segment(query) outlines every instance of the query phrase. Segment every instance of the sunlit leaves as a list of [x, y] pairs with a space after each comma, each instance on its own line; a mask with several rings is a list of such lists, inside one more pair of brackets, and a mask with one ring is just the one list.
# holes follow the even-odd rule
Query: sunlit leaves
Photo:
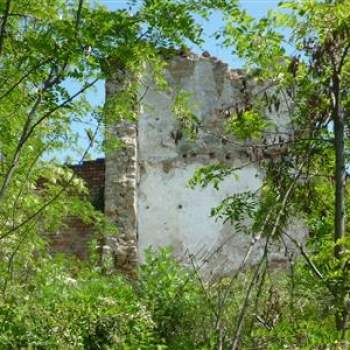
[[185, 91], [181, 91], [176, 94], [174, 102], [172, 106], [172, 111], [179, 122], [181, 128], [184, 132], [188, 139], [194, 140], [197, 134], [200, 125], [200, 121], [197, 116], [193, 112], [193, 106], [190, 99], [191, 98], [191, 94]]
[[261, 137], [269, 124], [259, 113], [253, 110], [249, 110], [239, 114], [233, 114], [226, 123], [225, 128], [226, 132], [234, 135], [238, 138], [242, 140], [251, 139], [257, 139]]
[[233, 224], [240, 223], [249, 218], [253, 218], [257, 205], [257, 201], [256, 194], [249, 192], [245, 192], [232, 195], [226, 198], [221, 202], [219, 206], [211, 210], [211, 215], [217, 219], [223, 220], [224, 222], [229, 221]]
[[[53, 0], [10, 0], [11, 8], [5, 30], [0, 34], [3, 45], [0, 55], [0, 187], [0, 251], [3, 258], [11, 261], [3, 280], [11, 281], [22, 276], [35, 266], [45, 252], [43, 235], [55, 232], [65, 221], [68, 216], [79, 216], [85, 223], [94, 223], [100, 239], [106, 231], [115, 232], [100, 213], [94, 210], [83, 182], [76, 177], [69, 168], [61, 164], [64, 151], [75, 156], [73, 162], [85, 160], [92, 149], [104, 150], [123, 146], [121, 140], [108, 138], [117, 122], [125, 121], [134, 124], [142, 96], [139, 95], [142, 75], [148, 65], [158, 88], [165, 90], [167, 85], [163, 75], [164, 65], [159, 47], [177, 48], [189, 40], [197, 43], [201, 43], [201, 29], [195, 16], [207, 17], [210, 12], [216, 9], [225, 9], [230, 3], [220, 0], [195, 1], [157, 0], [134, 1], [135, 8], [111, 11], [104, 7], [86, 0], [79, 10], [79, 1]], [[107, 101], [103, 110], [85, 96], [95, 81], [114, 77], [120, 69], [124, 74], [123, 84], [119, 88], [119, 94]], [[189, 132], [189, 138], [194, 136], [197, 120], [190, 112], [187, 96], [180, 96], [175, 107], [180, 122]], [[1, 1], [0, 13], [2, 25], [5, 8]], [[87, 138], [87, 147], [82, 146], [82, 137]], [[107, 140], [103, 143], [101, 134], [106, 135]]]
[[211, 164], [207, 166], [196, 169], [195, 173], [189, 182], [189, 186], [193, 188], [197, 186], [204, 188], [210, 185], [217, 190], [219, 190], [220, 185], [225, 178], [231, 174], [235, 179], [239, 176], [235, 173], [236, 169], [232, 169], [230, 166], [220, 163], [214, 163], [216, 164]]

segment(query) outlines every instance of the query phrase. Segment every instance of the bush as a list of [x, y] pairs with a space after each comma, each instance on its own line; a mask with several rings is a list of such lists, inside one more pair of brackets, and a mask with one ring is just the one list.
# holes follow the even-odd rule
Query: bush
[[[171, 257], [171, 251], [164, 249], [159, 252], [147, 251], [146, 263], [140, 267], [138, 280], [131, 282], [118, 275], [106, 275], [66, 258], [41, 260], [41, 265], [28, 271], [27, 278], [13, 279], [0, 300], [0, 349], [65, 349], [178, 350], [215, 350], [220, 342], [223, 350], [231, 349], [237, 327], [237, 323], [253, 273], [248, 270], [232, 280], [228, 277], [212, 283], [202, 281], [196, 271], [184, 267]], [[293, 276], [286, 270], [267, 270], [254, 286], [246, 310], [240, 337], [240, 349], [340, 349], [336, 343], [339, 336], [334, 328], [334, 310], [330, 309], [331, 297], [318, 283], [301, 263], [295, 266]]]
[[203, 288], [194, 271], [183, 267], [176, 260], [171, 257], [171, 251], [167, 249], [163, 249], [159, 253], [149, 250], [146, 253], [146, 262], [140, 269], [139, 291], [140, 297], [151, 313], [154, 321], [156, 325], [155, 330], [157, 341], [167, 345], [171, 349], [203, 349], [210, 345], [214, 336], [212, 332], [214, 321], [214, 315], [208, 304], [207, 296]]
[[[182, 266], [173, 259], [169, 250], [163, 250], [158, 253], [150, 250], [146, 255], [146, 263], [141, 267], [138, 291], [141, 299], [151, 314], [155, 324], [155, 335], [158, 342], [164, 344], [170, 349], [178, 349], [183, 350], [198, 349], [202, 350], [217, 349], [220, 341], [223, 349], [231, 349], [236, 330], [238, 320], [247, 291], [253, 277], [255, 268], [248, 270], [232, 279], [228, 277], [212, 282], [204, 282], [196, 272]], [[331, 309], [331, 297], [326, 289], [321, 286], [302, 260], [294, 265], [293, 274], [289, 270], [268, 268], [254, 285], [245, 313], [239, 345], [239, 349], [273, 350], [282, 349], [310, 349], [342, 349], [337, 342], [339, 335], [334, 328], [334, 313]]]
[[120, 276], [104, 276], [85, 267], [73, 278], [67, 262], [46, 260], [42, 265], [42, 269], [38, 269], [24, 288], [14, 285], [9, 292], [7, 299], [0, 302], [0, 349], [9, 349], [31, 348], [40, 349], [150, 349], [155, 348], [153, 341], [153, 330], [154, 324], [148, 311], [138, 300], [131, 285]]

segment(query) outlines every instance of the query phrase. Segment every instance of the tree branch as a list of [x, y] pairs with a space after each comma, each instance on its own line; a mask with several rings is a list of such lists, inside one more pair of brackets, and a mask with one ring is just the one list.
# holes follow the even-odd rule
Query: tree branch
[[[6, 232], [2, 235], [0, 236], [0, 240], [1, 240], [9, 236], [9, 235], [23, 227], [37, 217], [50, 205], [54, 202], [65, 192], [66, 192], [69, 186], [75, 178], [77, 175], [74, 171], [71, 176], [62, 188], [50, 199], [45, 203], [35, 212], [19, 224]], [[80, 162], [84, 161], [86, 157], [92, 146], [97, 134], [100, 127], [99, 123], [96, 128], [92, 138], [89, 143], [80, 160]]]
[[27, 78], [31, 75], [30, 74], [34, 72], [39, 68], [44, 65], [48, 63], [53, 59], [51, 58], [49, 59], [48, 59], [43, 62], [38, 63], [38, 64], [33, 67], [27, 72], [15, 83], [4, 93], [1, 95], [0, 96], [0, 100], [6, 97], [13, 92], [16, 88], [18, 86]]
[[318, 269], [314, 263], [312, 261], [304, 249], [303, 245], [294, 238], [291, 235], [284, 231], [283, 233], [299, 250], [301, 254], [311, 269], [311, 270], [315, 275], [317, 277], [322, 280], [324, 279], [323, 275], [322, 274]]
[[81, 18], [81, 14], [84, 0], [79, 0], [78, 8], [76, 18], [76, 25], [75, 23], [76, 34], [78, 34], [79, 27]]
[[[0, 203], [3, 198], [5, 194], [11, 179], [18, 165], [21, 153], [25, 145], [29, 138], [37, 127], [45, 120], [55, 112], [61, 108], [65, 107], [68, 104], [78, 96], [84, 92], [98, 81], [98, 77], [91, 82], [87, 84], [74, 94], [57, 106], [46, 113], [36, 121], [37, 122], [32, 123], [32, 117], [36, 111], [42, 99], [42, 94], [39, 95], [32, 109], [28, 115], [26, 122], [22, 130], [22, 134], [16, 149], [14, 155], [11, 165], [6, 173], [2, 184], [0, 188]], [[47, 89], [44, 87], [42, 92]]]
[[9, 16], [11, 0], [7, 0], [6, 2], [4, 15], [2, 18], [2, 22], [0, 30], [0, 56], [2, 53], [4, 44], [5, 34], [6, 30], [5, 30], [7, 22]]

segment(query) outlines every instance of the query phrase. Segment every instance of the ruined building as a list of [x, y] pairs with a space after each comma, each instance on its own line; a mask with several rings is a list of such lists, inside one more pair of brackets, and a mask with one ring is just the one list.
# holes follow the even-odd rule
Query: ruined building
[[[118, 224], [121, 234], [109, 243], [117, 256], [117, 267], [122, 270], [130, 270], [138, 259], [142, 260], [143, 252], [147, 247], [171, 246], [177, 256], [185, 260], [192, 257], [207, 270], [217, 274], [221, 274], [238, 267], [251, 243], [252, 238], [236, 232], [230, 223], [224, 223], [210, 217], [210, 210], [232, 193], [259, 189], [264, 175], [258, 164], [257, 158], [267, 156], [263, 154], [257, 155], [251, 154], [253, 148], [248, 147], [244, 148], [242, 144], [222, 137], [226, 110], [243, 101], [247, 89], [251, 90], [256, 88], [238, 71], [232, 71], [223, 63], [212, 57], [191, 55], [186, 57], [176, 57], [170, 60], [166, 75], [171, 91], [159, 91], [150, 77], [145, 75], [140, 93], [143, 97], [137, 123], [123, 122], [115, 126], [113, 132], [124, 141], [125, 147], [109, 153], [104, 161], [88, 162], [78, 167], [78, 171], [87, 181], [96, 198], [104, 191], [103, 205], [99, 205], [111, 219]], [[176, 94], [180, 91], [190, 92], [193, 112], [201, 120], [197, 138], [194, 142], [183, 136], [178, 122], [171, 111]], [[190, 189], [187, 184], [197, 168], [218, 162], [222, 162], [239, 169], [235, 177], [229, 176], [223, 181], [218, 190], [211, 187]], [[106, 97], [112, 96], [120, 91], [121, 79], [110, 79], [106, 84]], [[283, 106], [272, 112], [271, 116], [283, 132], [285, 122]], [[80, 226], [71, 237], [78, 237], [81, 243], [89, 235], [89, 230]], [[254, 262], [261, 253], [262, 242], [257, 242], [250, 258]], [[291, 228], [294, 235], [303, 234], [303, 230], [295, 223]], [[275, 260], [284, 259], [283, 251], [275, 250]], [[72, 238], [70, 250], [74, 251], [76, 246]]]

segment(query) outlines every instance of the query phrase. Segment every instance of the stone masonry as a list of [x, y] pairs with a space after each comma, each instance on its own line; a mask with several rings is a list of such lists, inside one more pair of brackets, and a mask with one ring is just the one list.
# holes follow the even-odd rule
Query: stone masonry
[[[106, 242], [108, 247], [112, 250], [115, 268], [120, 271], [129, 275], [132, 274], [138, 260], [137, 253], [137, 228], [136, 197], [137, 175], [137, 126], [135, 123], [123, 120], [116, 125], [113, 129], [113, 134], [122, 142], [122, 146], [117, 151], [107, 153], [105, 163], [106, 161], [105, 200], [105, 213], [113, 223], [117, 224], [119, 232], [118, 237], [108, 237]], [[117, 68], [113, 79], [106, 82], [106, 101], [122, 91], [126, 82], [126, 76], [124, 71]]]

